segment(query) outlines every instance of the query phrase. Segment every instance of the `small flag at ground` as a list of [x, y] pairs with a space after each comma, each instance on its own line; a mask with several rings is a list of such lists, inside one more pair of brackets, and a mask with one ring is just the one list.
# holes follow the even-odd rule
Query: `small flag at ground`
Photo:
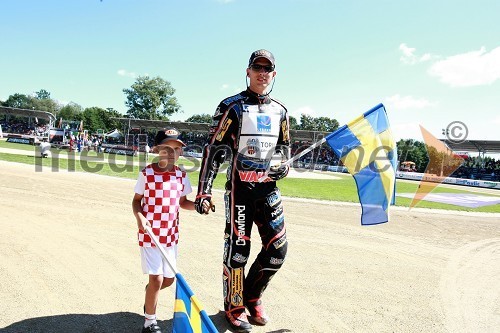
[[199, 301], [193, 293], [180, 273], [176, 273], [176, 297], [174, 310], [173, 329], [173, 333], [216, 333], [218, 332]]

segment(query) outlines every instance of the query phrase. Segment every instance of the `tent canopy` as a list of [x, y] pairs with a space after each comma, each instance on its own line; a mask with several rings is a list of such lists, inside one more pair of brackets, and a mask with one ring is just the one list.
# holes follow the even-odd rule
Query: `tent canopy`
[[114, 130], [108, 133], [104, 134], [105, 137], [118, 138], [123, 137], [123, 135], [116, 129], [114, 129]]

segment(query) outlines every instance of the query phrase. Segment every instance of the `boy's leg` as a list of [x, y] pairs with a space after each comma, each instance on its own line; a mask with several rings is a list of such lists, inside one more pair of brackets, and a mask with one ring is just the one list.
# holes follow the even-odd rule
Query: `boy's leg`
[[158, 300], [159, 292], [162, 286], [164, 280], [162, 275], [149, 275], [149, 280], [145, 295], [145, 307], [146, 313], [151, 315], [156, 314], [156, 308]]
[[161, 289], [163, 289], [172, 285], [175, 279], [176, 278], [170, 278], [164, 277], [163, 280], [163, 282], [161, 286]]
[[[141, 261], [143, 273], [148, 274], [149, 280], [146, 288], [144, 309], [145, 311], [145, 321], [142, 333], [148, 333], [152, 332], [161, 333], [160, 328], [157, 324], [156, 315], [156, 311], [159, 295], [159, 291], [171, 285], [175, 279], [175, 275], [163, 258], [160, 251], [156, 248], [147, 248], [141, 247]], [[177, 246], [173, 246], [165, 249], [169, 258], [169, 260], [174, 267], [176, 266]]]
[[144, 308], [145, 312], [145, 321], [143, 326], [142, 333], [161, 333], [160, 327], [157, 325], [156, 312], [156, 308], [158, 300], [159, 292], [164, 280], [162, 275], [149, 275], [149, 281], [146, 287], [145, 300], [145, 304]]

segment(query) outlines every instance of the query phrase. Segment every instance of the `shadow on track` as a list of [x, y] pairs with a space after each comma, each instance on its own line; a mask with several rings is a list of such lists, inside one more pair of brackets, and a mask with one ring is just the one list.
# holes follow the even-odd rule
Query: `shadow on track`
[[[136, 313], [126, 312], [116, 312], [105, 314], [67, 314], [25, 319], [0, 329], [0, 333], [18, 333], [22, 332], [39, 333], [104, 333], [129, 333], [140, 332], [144, 320], [143, 316]], [[214, 324], [221, 333], [230, 330], [224, 318], [224, 312], [219, 310], [219, 313], [209, 316]], [[163, 333], [172, 331], [173, 320], [171, 319], [166, 321], [159, 320], [159, 325], [162, 329]], [[286, 329], [272, 331], [272, 333], [277, 333], [292, 332]]]

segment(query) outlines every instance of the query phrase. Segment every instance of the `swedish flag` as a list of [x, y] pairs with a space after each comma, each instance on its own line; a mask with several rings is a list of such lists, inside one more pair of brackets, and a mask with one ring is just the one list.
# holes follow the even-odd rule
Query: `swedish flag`
[[173, 328], [173, 333], [216, 333], [218, 332], [197, 298], [196, 298], [181, 274], [177, 272], [176, 277], [176, 297], [174, 309]]
[[383, 223], [388, 221], [388, 208], [390, 204], [394, 204], [395, 184], [395, 172], [397, 165], [396, 145], [393, 138], [384, 106], [380, 104], [327, 136], [326, 140], [336, 154], [354, 178], [358, 189], [358, 194], [362, 209], [361, 224], [368, 225]]

